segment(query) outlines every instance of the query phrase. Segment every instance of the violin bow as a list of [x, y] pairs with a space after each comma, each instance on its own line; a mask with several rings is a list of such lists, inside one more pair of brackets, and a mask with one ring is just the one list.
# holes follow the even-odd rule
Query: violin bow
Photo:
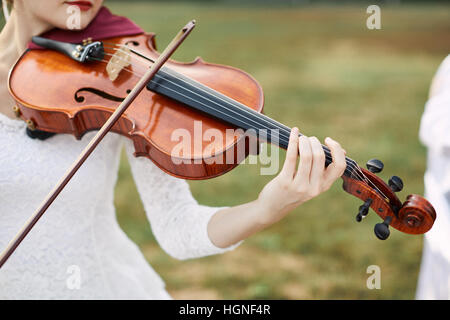
[[27, 221], [21, 229], [9, 243], [4, 251], [0, 255], [0, 269], [37, 222], [42, 216], [85, 161], [104, 137], [110, 130], [143, 89], [187, 37], [195, 26], [195, 20], [192, 20], [183, 27], [173, 39], [159, 57], [153, 64], [114, 112], [100, 129], [94, 137], [85, 148], [66, 173], [60, 180], [51, 192], [47, 196], [33, 215]]

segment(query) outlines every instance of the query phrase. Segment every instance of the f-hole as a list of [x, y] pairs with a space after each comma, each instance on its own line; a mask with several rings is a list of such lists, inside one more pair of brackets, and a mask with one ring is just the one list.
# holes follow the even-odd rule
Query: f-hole
[[[81, 103], [85, 101], [85, 97], [81, 94], [84, 92], [89, 92], [93, 94], [101, 97], [105, 99], [117, 102], [121, 102], [126, 98], [115, 96], [106, 92], [95, 88], [86, 87], [82, 88], [81, 88], [75, 92], [74, 97], [75, 101], [79, 103]], [[131, 91], [129, 88], [126, 92], [128, 95]]]

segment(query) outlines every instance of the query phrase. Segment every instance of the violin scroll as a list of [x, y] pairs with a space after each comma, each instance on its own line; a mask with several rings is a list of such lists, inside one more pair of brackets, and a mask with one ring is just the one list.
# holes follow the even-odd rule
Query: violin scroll
[[361, 221], [368, 213], [369, 208], [376, 212], [384, 221], [375, 225], [374, 231], [377, 238], [384, 240], [388, 238], [390, 233], [389, 226], [408, 234], [422, 234], [431, 229], [436, 218], [436, 213], [432, 205], [424, 198], [416, 194], [409, 195], [403, 204], [395, 194], [403, 188], [403, 183], [399, 177], [395, 176], [390, 178], [388, 184], [374, 174], [380, 172], [383, 167], [382, 163], [378, 160], [373, 159], [367, 163], [368, 171], [359, 167], [355, 169], [356, 173], [342, 176], [344, 181], [343, 186], [344, 190], [362, 200], [364, 204], [360, 206], [356, 221]]
[[415, 234], [419, 234], [424, 233], [430, 230], [436, 218], [436, 214], [434, 209], [432, 205], [424, 198], [419, 195], [413, 194], [408, 196], [398, 213], [398, 217], [402, 222], [405, 230], [408, 230], [408, 233]]

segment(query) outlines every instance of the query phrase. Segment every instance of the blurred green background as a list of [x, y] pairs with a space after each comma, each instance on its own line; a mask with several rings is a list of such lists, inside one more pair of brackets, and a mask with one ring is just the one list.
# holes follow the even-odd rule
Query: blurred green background
[[[426, 151], [418, 140], [419, 123], [432, 77], [440, 63], [450, 51], [450, 5], [444, 3], [387, 1], [382, 2], [326, 3], [311, 1], [117, 1], [107, 0], [106, 4], [114, 13], [129, 17], [146, 30], [157, 34], [158, 48], [164, 48], [176, 32], [190, 19], [196, 19], [198, 24], [196, 29], [175, 55], [176, 60], [189, 61], [200, 55], [207, 61], [238, 67], [252, 74], [264, 88], [266, 101], [264, 113], [290, 126], [298, 126], [305, 135], [315, 135], [321, 139], [330, 136], [342, 143], [348, 155], [363, 165], [370, 158], [380, 158], [386, 166], [380, 176], [386, 180], [393, 174], [403, 178], [406, 187], [399, 194], [401, 201], [410, 193], [423, 193], [423, 176], [426, 165]], [[328, 192], [304, 204], [274, 226], [246, 240], [239, 248], [226, 254], [179, 262], [167, 255], [158, 245], [153, 236], [131, 176], [127, 160], [123, 155], [116, 190], [117, 219], [129, 237], [139, 245], [149, 262], [165, 281], [169, 292], [174, 298], [199, 299], [414, 299], [422, 248], [422, 236], [409, 236], [393, 230], [388, 241], [377, 240], [373, 233], [374, 224], [381, 221], [373, 212], [360, 224], [354, 221], [361, 201], [342, 191], [340, 180]], [[200, 203], [213, 206], [231, 206], [254, 200], [264, 185], [273, 177], [260, 175], [260, 165], [243, 165], [221, 177], [205, 181], [190, 182], [191, 190]], [[381, 30], [366, 29], [367, 5], [377, 3], [381, 6]], [[369, 290], [366, 286], [368, 265], [378, 265], [381, 269], [381, 290]]]
[[[410, 193], [423, 193], [423, 176], [426, 165], [426, 151], [418, 140], [418, 130], [431, 79], [440, 63], [450, 51], [450, 6], [442, 4], [381, 4], [382, 30], [366, 29], [367, 4], [346, 4], [279, 5], [250, 3], [194, 2], [106, 1], [113, 13], [128, 16], [147, 31], [156, 32], [159, 49], [164, 48], [180, 27], [193, 17], [199, 22], [196, 29], [175, 55], [176, 60], [189, 61], [200, 55], [207, 61], [238, 67], [252, 74], [264, 88], [266, 114], [290, 126], [299, 126], [301, 132], [324, 139], [328, 135], [341, 142], [348, 155], [363, 165], [369, 158], [378, 158], [385, 162], [385, 170], [380, 175], [384, 180], [395, 174], [403, 179], [406, 188], [398, 195], [402, 201]], [[166, 282], [168, 291], [174, 298], [203, 299], [414, 299], [422, 248], [422, 236], [409, 236], [393, 230], [389, 240], [384, 242], [375, 238], [372, 227], [381, 220], [372, 212], [361, 224], [354, 221], [361, 201], [342, 191], [340, 181], [328, 192], [298, 208], [282, 221], [247, 240], [232, 253], [181, 262], [172, 258], [159, 247], [152, 234], [129, 171], [128, 163], [123, 156], [116, 191], [117, 214], [121, 225], [131, 239], [139, 245], [148, 260]], [[242, 165], [233, 171], [213, 180], [190, 182], [191, 190], [200, 203], [213, 206], [231, 206], [254, 200], [264, 185], [273, 177], [259, 175], [259, 165]], [[381, 267], [381, 290], [370, 290], [366, 288], [367, 267], [374, 264]]]
[[[290, 126], [298, 126], [303, 133], [324, 138], [329, 135], [342, 143], [348, 155], [363, 165], [368, 159], [376, 157], [385, 162], [385, 170], [379, 175], [385, 180], [395, 174], [403, 179], [406, 188], [398, 195], [402, 201], [409, 193], [423, 193], [423, 176], [426, 164], [426, 151], [418, 140], [418, 129], [432, 76], [450, 50], [450, 6], [443, 4], [381, 4], [382, 30], [366, 29], [367, 3], [342, 5], [330, 4], [292, 5], [292, 1], [273, 3], [239, 2], [154, 2], [106, 1], [112, 12], [130, 17], [147, 31], [155, 32], [160, 49], [165, 47], [181, 25], [194, 18], [199, 22], [196, 29], [174, 56], [181, 61], [190, 61], [200, 55], [207, 61], [238, 67], [252, 74], [264, 88], [266, 114]], [[154, 240], [133, 182], [126, 160], [123, 156], [116, 192], [117, 213], [121, 225], [131, 239], [138, 243], [148, 260], [166, 282], [169, 293], [175, 298], [200, 299], [414, 299], [421, 256], [422, 236], [409, 236], [393, 230], [389, 240], [384, 242], [375, 238], [372, 227], [381, 220], [372, 211], [362, 223], [354, 222], [360, 201], [342, 191], [340, 181], [328, 192], [298, 208], [282, 221], [245, 241], [238, 249], [226, 254], [187, 261], [177, 261], [166, 254]], [[236, 205], [255, 199], [262, 188], [272, 177], [260, 175], [258, 165], [243, 165], [222, 177], [205, 181], [190, 182], [191, 190], [200, 203], [213, 206]], [[366, 288], [367, 267], [373, 264], [381, 267], [381, 290], [370, 290]]]

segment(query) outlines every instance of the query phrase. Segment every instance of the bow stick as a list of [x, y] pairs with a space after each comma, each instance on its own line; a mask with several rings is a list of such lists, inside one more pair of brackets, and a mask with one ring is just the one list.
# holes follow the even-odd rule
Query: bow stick
[[40, 206], [11, 241], [6, 248], [0, 255], [0, 269], [15, 250], [52, 203], [81, 166], [104, 137], [110, 130], [143, 89], [186, 38], [195, 26], [195, 20], [192, 20], [183, 27], [157, 59], [128, 95], [92, 139], [66, 173], [51, 192], [47, 196]]

